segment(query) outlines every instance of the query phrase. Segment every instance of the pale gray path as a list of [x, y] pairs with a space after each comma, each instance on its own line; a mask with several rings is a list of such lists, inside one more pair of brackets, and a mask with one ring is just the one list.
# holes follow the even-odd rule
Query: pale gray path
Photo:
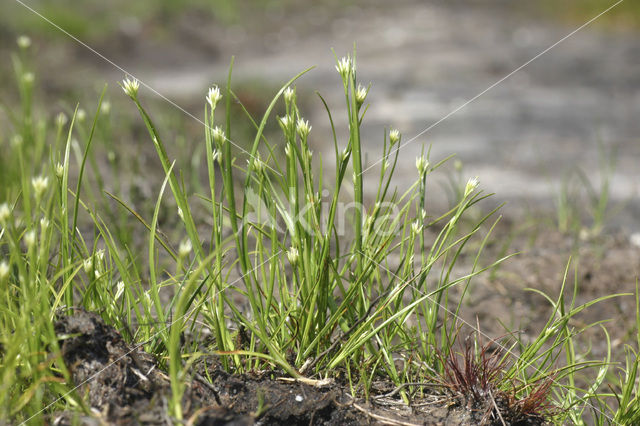
[[[224, 81], [228, 56], [236, 54], [235, 79], [256, 77], [280, 83], [307, 66], [318, 66], [298, 83], [299, 90], [319, 90], [329, 100], [335, 117], [341, 117], [343, 98], [331, 48], [340, 56], [351, 51], [357, 42], [359, 79], [365, 84], [372, 83], [363, 142], [370, 163], [379, 158], [384, 125], [398, 127], [406, 141], [577, 28], [533, 19], [504, 7], [498, 0], [477, 3], [397, 1], [372, 6], [347, 8], [336, 17], [315, 7], [289, 21], [291, 25], [271, 25], [269, 20], [283, 23], [283, 16], [266, 16], [263, 29], [237, 27], [227, 30], [204, 28], [188, 29], [196, 39], [219, 47], [218, 61], [197, 66], [142, 70], [140, 75], [165, 95], [192, 93], [200, 96], [211, 81]], [[432, 161], [455, 152], [465, 165], [465, 175], [479, 175], [483, 189], [497, 193], [500, 200], [523, 200], [533, 206], [551, 199], [564, 175], [573, 167], [581, 167], [597, 180], [598, 141], [619, 153], [612, 189], [615, 202], [627, 201], [627, 209], [617, 220], [633, 230], [640, 230], [639, 186], [640, 182], [640, 37], [636, 34], [608, 34], [587, 27], [401, 150], [400, 187], [414, 177], [414, 162], [424, 143], [432, 146]], [[309, 114], [312, 121], [314, 144], [330, 165], [333, 157], [325, 115], [319, 106]], [[376, 167], [366, 174], [375, 179]]]

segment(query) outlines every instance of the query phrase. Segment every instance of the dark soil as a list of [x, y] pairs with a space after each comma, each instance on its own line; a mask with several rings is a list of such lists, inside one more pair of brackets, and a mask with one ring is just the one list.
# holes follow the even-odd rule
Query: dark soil
[[[390, 424], [401, 425], [427, 424], [458, 425], [478, 424], [485, 420], [485, 424], [500, 424], [499, 420], [486, 417], [488, 406], [480, 406], [443, 393], [426, 391], [426, 396], [413, 400], [409, 406], [401, 402], [391, 384], [383, 382], [377, 383], [368, 402], [352, 398], [344, 387], [332, 381], [329, 385], [315, 385], [289, 379], [274, 371], [232, 375], [222, 371], [215, 358], [209, 358], [207, 362], [201, 362], [194, 368], [183, 399], [184, 418], [189, 425], [249, 425], [253, 424], [326, 425]], [[169, 378], [159, 367], [152, 356], [136, 346], [127, 344], [115, 329], [105, 324], [98, 314], [78, 310], [74, 315], [61, 317], [55, 324], [56, 332], [60, 335], [63, 358], [71, 373], [76, 390], [90, 408], [91, 414], [72, 412], [55, 413], [49, 420], [56, 425], [85, 424], [113, 424], [117, 425], [144, 424], [172, 425], [178, 422], [167, 415], [170, 392]], [[540, 418], [513, 424], [542, 424]]]

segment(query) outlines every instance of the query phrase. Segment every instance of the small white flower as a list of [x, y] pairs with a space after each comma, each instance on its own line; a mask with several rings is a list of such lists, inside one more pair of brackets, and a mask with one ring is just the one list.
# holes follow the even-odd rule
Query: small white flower
[[0, 224], [4, 225], [7, 221], [11, 214], [11, 211], [7, 202], [4, 203], [0, 204]]
[[86, 111], [83, 109], [78, 109], [76, 115], [78, 122], [82, 122], [85, 121], [86, 117]]
[[253, 159], [249, 160], [250, 159], [247, 160], [248, 166], [252, 168], [256, 173], [260, 174], [264, 170], [265, 166], [260, 157], [259, 152]]
[[418, 171], [421, 177], [426, 171], [428, 166], [429, 166], [429, 162], [426, 160], [424, 156], [421, 156], [416, 158], [416, 160], [415, 164]]
[[26, 49], [30, 47], [31, 45], [31, 40], [28, 36], [24, 35], [22, 35], [17, 38], [17, 45], [22, 49]]
[[23, 143], [23, 139], [21, 135], [17, 134], [12, 137], [11, 142], [12, 147], [17, 148]]
[[226, 138], [224, 131], [221, 127], [217, 126], [212, 130], [212, 134], [215, 142], [220, 146], [225, 142]]
[[111, 110], [111, 106], [110, 102], [106, 101], [102, 103], [101, 106], [100, 110], [102, 114], [108, 115], [109, 114]]
[[287, 144], [285, 147], [285, 155], [291, 159], [292, 151], [290, 144]]
[[474, 177], [469, 179], [466, 185], [465, 190], [464, 196], [466, 197], [472, 193], [478, 186], [479, 185], [479, 181], [478, 177]]
[[292, 266], [296, 265], [299, 259], [299, 253], [297, 248], [293, 247], [291, 247], [287, 252], [287, 256], [289, 261]]
[[8, 264], [4, 259], [1, 263], [0, 261], [0, 281], [3, 281], [8, 275], [10, 271], [10, 269]]
[[63, 177], [64, 173], [64, 167], [61, 163], [57, 163], [55, 167], [55, 171], [56, 177], [58, 177], [60, 179]]
[[349, 154], [349, 152], [347, 148], [344, 148], [341, 154], [341, 160], [342, 162], [346, 161]]
[[138, 80], [127, 77], [123, 80], [122, 85], [123, 90], [127, 95], [133, 99], [135, 99], [137, 95], [139, 88], [140, 85]]
[[282, 128], [285, 132], [287, 131], [292, 121], [289, 117], [290, 116], [282, 116], [284, 117], [279, 117], [279, 122]]
[[31, 249], [34, 245], [36, 241], [36, 236], [35, 231], [31, 230], [27, 232], [26, 232], [23, 238], [26, 245], [28, 249]]
[[27, 84], [31, 84], [33, 83], [35, 79], [35, 75], [31, 72], [26, 72], [22, 77], [23, 81]]
[[93, 267], [93, 262], [92, 258], [88, 258], [83, 261], [83, 268], [86, 273], [89, 273]]
[[189, 239], [185, 239], [180, 243], [179, 250], [179, 257], [183, 258], [189, 255], [192, 250], [192, 244], [190, 240]]
[[297, 126], [296, 128], [299, 135], [301, 139], [306, 139], [311, 130], [312, 126], [309, 125], [309, 122], [301, 118], [299, 118], [297, 122]]
[[221, 163], [221, 157], [222, 159], [221, 153], [218, 149], [214, 149], [212, 152], [212, 157], [214, 162], [218, 162]]
[[102, 262], [104, 260], [105, 252], [103, 249], [101, 249], [95, 252], [95, 258], [100, 262]]
[[356, 101], [359, 105], [363, 104], [365, 100], [368, 93], [368, 89], [364, 87], [359, 84], [355, 94]]
[[392, 146], [397, 143], [400, 139], [400, 133], [398, 129], [391, 129], [389, 132], [389, 137], [390, 143]]
[[119, 299], [122, 295], [124, 291], [124, 288], [125, 286], [123, 281], [118, 281], [116, 285], [116, 292], [114, 296], [115, 301], [116, 300]]
[[218, 86], [215, 85], [209, 89], [206, 98], [206, 100], [209, 104], [212, 109], [215, 109], [218, 102], [222, 99], [222, 95], [219, 90]]
[[44, 217], [40, 219], [41, 233], [43, 233], [48, 229], [50, 222], [47, 218]]
[[56, 116], [56, 124], [60, 127], [64, 126], [67, 123], [68, 119], [65, 113], [61, 112]]
[[338, 72], [342, 77], [344, 80], [351, 73], [352, 69], [352, 62], [349, 56], [340, 59], [335, 67]]
[[290, 87], [287, 87], [283, 93], [284, 98], [286, 103], [288, 104], [292, 103], [295, 99], [295, 94], [294, 90]]
[[421, 209], [420, 214], [422, 220], [425, 220], [427, 215], [426, 211], [425, 209]]
[[32, 178], [31, 182], [34, 190], [36, 198], [40, 198], [48, 186], [48, 177], [38, 176], [39, 177]]
[[422, 224], [417, 220], [412, 223], [411, 228], [412, 233], [417, 235], [417, 234], [421, 233], [421, 232], [423, 228]]

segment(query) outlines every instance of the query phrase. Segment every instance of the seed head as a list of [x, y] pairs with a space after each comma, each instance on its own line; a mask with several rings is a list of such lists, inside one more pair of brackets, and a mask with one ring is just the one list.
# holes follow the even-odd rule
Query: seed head
[[209, 89], [206, 98], [206, 100], [209, 104], [213, 111], [215, 109], [218, 102], [222, 99], [222, 95], [219, 90], [218, 86], [215, 85]]
[[121, 87], [122, 85], [123, 90], [130, 98], [135, 99], [137, 96], [138, 90], [140, 85], [138, 80], [127, 77], [123, 81]]

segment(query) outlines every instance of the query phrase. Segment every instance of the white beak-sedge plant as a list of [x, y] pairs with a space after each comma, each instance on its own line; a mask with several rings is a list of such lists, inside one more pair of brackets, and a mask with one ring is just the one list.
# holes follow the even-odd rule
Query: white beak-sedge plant
[[[323, 98], [335, 151], [335, 174], [324, 179], [321, 156], [312, 154], [313, 139], [327, 137], [311, 127], [298, 106], [294, 77], [278, 91], [261, 119], [246, 118], [257, 129], [246, 158], [235, 159], [232, 152], [231, 105], [237, 98], [231, 88], [232, 61], [226, 88], [212, 87], [205, 97], [206, 194], [191, 194], [158, 131], [139, 99], [140, 83], [127, 78], [121, 86], [139, 110], [164, 171], [149, 222], [117, 195], [109, 194], [145, 227], [142, 256], [120, 238], [93, 202], [104, 196], [83, 182], [99, 115], [104, 118], [102, 95], [91, 127], [75, 113], [55, 118], [52, 144], [47, 138], [47, 122], [36, 117], [31, 104], [34, 76], [16, 59], [22, 109], [9, 119], [15, 134], [0, 141], [12, 141], [0, 161], [0, 293], [3, 302], [0, 311], [0, 422], [45, 421], [43, 411], [74, 410], [92, 414], [81, 390], [73, 391], [72, 377], [61, 359], [61, 344], [68, 336], [55, 335], [55, 316], [69, 314], [77, 307], [97, 311], [127, 339], [143, 344], [169, 374], [171, 386], [170, 411], [177, 421], [185, 417], [182, 401], [191, 366], [204, 351], [218, 356], [224, 369], [234, 372], [268, 368], [297, 379], [327, 379], [344, 372], [354, 395], [367, 395], [373, 380], [383, 375], [399, 386], [429, 380], [442, 371], [441, 356], [449, 354], [460, 324], [456, 320], [474, 277], [505, 259], [481, 265], [480, 254], [491, 236], [493, 210], [470, 224], [465, 222], [468, 210], [485, 198], [474, 177], [458, 188], [459, 196], [448, 212], [433, 217], [427, 195], [432, 173], [447, 159], [431, 163], [428, 149], [416, 160], [417, 181], [403, 193], [391, 189], [396, 166], [412, 162], [399, 156], [400, 131], [393, 129], [382, 135], [382, 160], [375, 190], [366, 192], [360, 131], [367, 109], [365, 103], [369, 89], [358, 84], [354, 56], [336, 60], [347, 106], [348, 139], [339, 141], [330, 109]], [[538, 398], [540, 382], [553, 377], [557, 404], [567, 410], [563, 419], [579, 422], [587, 402], [596, 405], [622, 424], [638, 422], [637, 348], [629, 347], [627, 363], [621, 374], [618, 393], [603, 393], [609, 356], [603, 361], [587, 362], [576, 356], [572, 341], [583, 330], [571, 328], [570, 319], [600, 299], [576, 307], [577, 286], [571, 301], [549, 299], [554, 311], [544, 330], [529, 345], [515, 343], [521, 354], [504, 372], [505, 382], [516, 383], [516, 396]], [[180, 238], [171, 243], [160, 229], [167, 186], [176, 203]], [[598, 371], [594, 386], [579, 392], [574, 375], [591, 367]], [[457, 267], [469, 240], [480, 239], [468, 271], [461, 273]], [[181, 339], [186, 334], [197, 335], [203, 330], [212, 330], [213, 341], [205, 348]], [[268, 120], [278, 120], [282, 134], [265, 133]], [[225, 104], [226, 124], [218, 127], [216, 109]], [[93, 226], [93, 236], [80, 233], [84, 220]], [[564, 353], [566, 367], [554, 367]], [[461, 286], [454, 300], [450, 289]], [[273, 117], [279, 106], [283, 116]], [[399, 391], [408, 402], [409, 392]]]

